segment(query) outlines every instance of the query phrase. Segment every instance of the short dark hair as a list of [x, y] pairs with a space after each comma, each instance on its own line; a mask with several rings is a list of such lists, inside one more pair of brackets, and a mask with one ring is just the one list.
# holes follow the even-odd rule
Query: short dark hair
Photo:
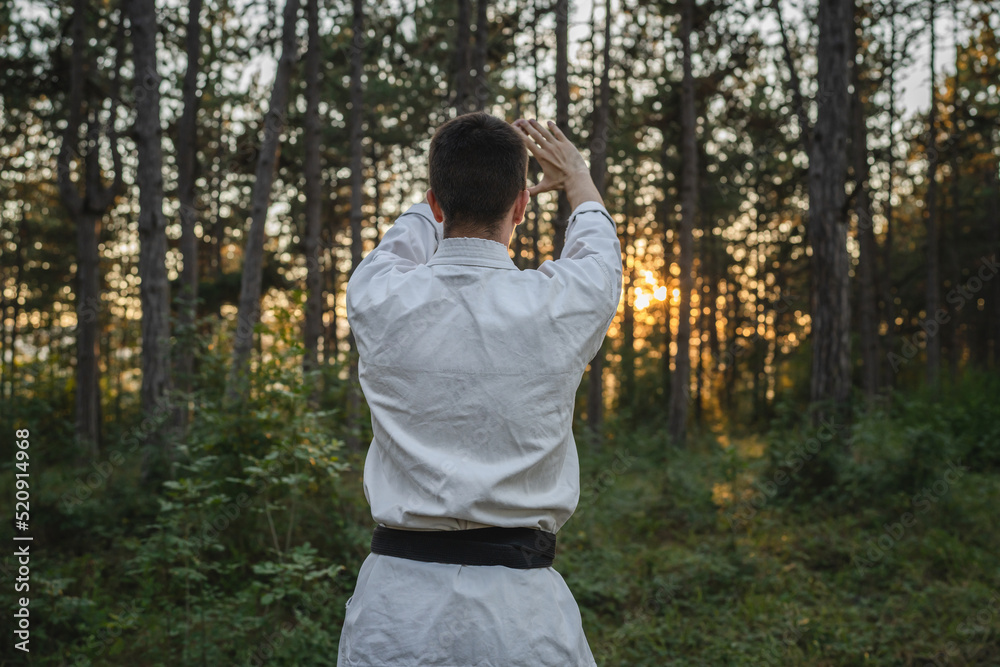
[[429, 184], [437, 199], [444, 214], [446, 228], [452, 229], [473, 227], [490, 233], [496, 231], [504, 215], [508, 212], [527, 185], [526, 177], [528, 158], [527, 149], [517, 131], [506, 121], [483, 112], [475, 112], [459, 116], [447, 122], [437, 130], [431, 141], [429, 155]]

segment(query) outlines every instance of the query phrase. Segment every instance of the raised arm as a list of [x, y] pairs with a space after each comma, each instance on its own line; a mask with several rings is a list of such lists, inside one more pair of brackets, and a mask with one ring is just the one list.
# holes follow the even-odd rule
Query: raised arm
[[364, 258], [352, 275], [347, 288], [347, 300], [349, 312], [357, 305], [367, 302], [378, 301], [390, 290], [394, 277], [412, 270], [427, 263], [434, 254], [443, 235], [443, 225], [435, 220], [429, 205], [425, 201], [412, 206], [400, 216], [386, 233], [377, 247]]
[[561, 256], [556, 262], [544, 262], [538, 271], [562, 281], [571, 292], [578, 296], [591, 299], [590, 305], [599, 316], [605, 332], [616, 312], [622, 289], [622, 268], [620, 244], [615, 224], [605, 207], [601, 195], [592, 181], [588, 166], [580, 153], [553, 122], [548, 122], [546, 127], [534, 120], [519, 119], [512, 124], [520, 130], [526, 145], [539, 162], [543, 171], [542, 181], [528, 190], [532, 196], [552, 190], [564, 190], [573, 212], [568, 223], [565, 242]]

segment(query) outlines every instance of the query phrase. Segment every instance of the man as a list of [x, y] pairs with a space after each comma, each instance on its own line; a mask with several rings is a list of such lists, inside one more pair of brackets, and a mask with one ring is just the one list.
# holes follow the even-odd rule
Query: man
[[[562, 577], [551, 567], [556, 534], [575, 509], [579, 498], [579, 466], [571, 427], [575, 394], [588, 361], [597, 353], [621, 298], [622, 276], [620, 248], [615, 226], [580, 154], [553, 123], [519, 120], [512, 125], [482, 112], [457, 117], [439, 128], [430, 145], [427, 200], [406, 211], [356, 269], [347, 288], [348, 317], [358, 345], [360, 382], [372, 413], [373, 439], [365, 462], [364, 489], [378, 527], [347, 608], [337, 664], [343, 667], [393, 666], [588, 667], [596, 664], [584, 634], [578, 606]], [[561, 258], [520, 272], [509, 257], [508, 245], [532, 195], [564, 189], [573, 209]], [[542, 182], [528, 189], [526, 182], [528, 149], [544, 169]]]

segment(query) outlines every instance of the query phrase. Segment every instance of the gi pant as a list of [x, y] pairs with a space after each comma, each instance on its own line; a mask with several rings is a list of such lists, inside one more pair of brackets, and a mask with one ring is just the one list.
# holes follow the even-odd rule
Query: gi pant
[[597, 667], [583, 630], [579, 608], [562, 576], [552, 568], [514, 569], [501, 566], [472, 566], [423, 562], [371, 553], [362, 564], [354, 594], [348, 601], [338, 657], [339, 667]]

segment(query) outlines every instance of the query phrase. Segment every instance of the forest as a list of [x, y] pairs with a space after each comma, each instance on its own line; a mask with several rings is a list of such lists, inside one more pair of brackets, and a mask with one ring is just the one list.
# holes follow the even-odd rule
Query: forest
[[[579, 507], [560, 533], [556, 567], [577, 599], [593, 655], [603, 666], [1000, 665], [1000, 91], [1000, 2], [982, 0], [9, 0], [0, 4], [0, 500], [5, 517], [0, 665], [335, 665], [344, 612], [375, 527], [361, 483], [373, 426], [358, 380], [358, 348], [348, 324], [345, 291], [354, 269], [407, 207], [425, 198], [429, 139], [444, 121], [469, 111], [553, 121], [582, 152], [619, 232], [625, 283], [618, 310], [577, 391], [573, 426], [581, 464]], [[533, 197], [509, 249], [523, 272], [561, 256], [570, 210], [564, 193]], [[528, 183], [542, 177], [532, 158]]]

